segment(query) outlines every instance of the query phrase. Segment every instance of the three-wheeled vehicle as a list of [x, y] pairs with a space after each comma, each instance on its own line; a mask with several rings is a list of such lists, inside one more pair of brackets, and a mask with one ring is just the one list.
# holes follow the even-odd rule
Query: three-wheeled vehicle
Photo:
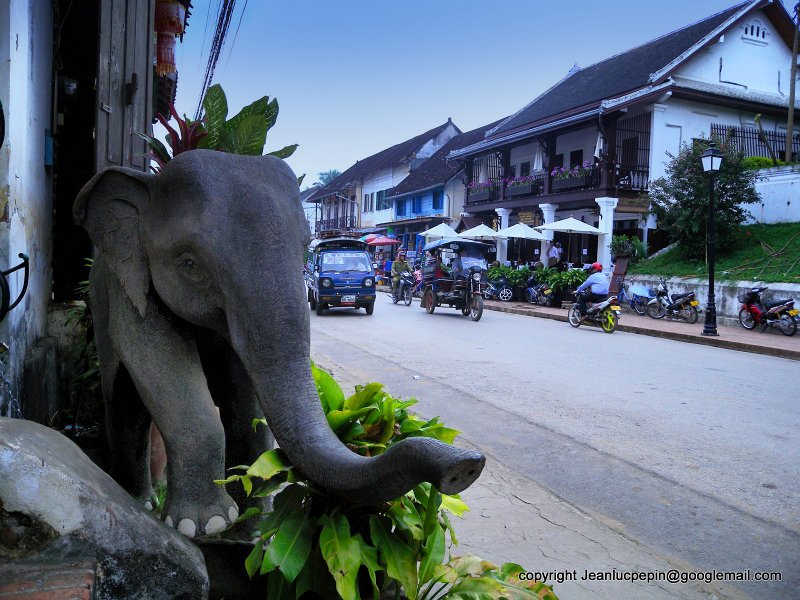
[[[460, 310], [464, 316], [469, 316], [474, 321], [480, 320], [484, 307], [482, 291], [486, 286], [488, 269], [486, 255], [496, 250], [493, 245], [466, 239], [443, 239], [428, 243], [424, 248], [430, 255], [423, 268], [423, 287], [422, 305], [430, 315], [438, 307], [444, 305]], [[445, 273], [440, 265], [449, 263], [449, 273]]]
[[309, 249], [308, 262], [303, 273], [307, 288], [307, 297], [310, 307], [320, 316], [327, 307], [339, 307], [364, 308], [369, 316], [373, 314], [376, 296], [375, 283], [375, 273], [365, 242], [352, 238], [336, 237], [313, 242]]

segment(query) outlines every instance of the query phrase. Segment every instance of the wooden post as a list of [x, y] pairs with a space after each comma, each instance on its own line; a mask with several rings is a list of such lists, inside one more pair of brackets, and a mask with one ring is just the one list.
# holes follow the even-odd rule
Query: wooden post
[[786, 136], [786, 140], [785, 155], [784, 159], [787, 163], [792, 162], [792, 150], [794, 119], [794, 111], [797, 71], [798, 47], [800, 36], [800, 1], [794, 6], [795, 17], [794, 36], [792, 52], [790, 82], [790, 88], [788, 102], [788, 114]]

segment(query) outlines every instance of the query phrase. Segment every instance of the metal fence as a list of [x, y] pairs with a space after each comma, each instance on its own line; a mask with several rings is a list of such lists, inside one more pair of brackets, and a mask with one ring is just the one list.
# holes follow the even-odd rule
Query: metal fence
[[[770, 157], [770, 153], [757, 128], [741, 127], [719, 124], [711, 124], [711, 135], [741, 151], [747, 156]], [[764, 136], [780, 161], [784, 159], [786, 144], [785, 132], [764, 131]], [[794, 135], [792, 139], [792, 154], [795, 159], [800, 155], [800, 135]]]

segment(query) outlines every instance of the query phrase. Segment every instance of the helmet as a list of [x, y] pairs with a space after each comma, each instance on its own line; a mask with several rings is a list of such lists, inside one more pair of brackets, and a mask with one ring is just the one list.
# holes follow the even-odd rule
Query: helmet
[[602, 264], [598, 262], [594, 262], [591, 266], [592, 270], [596, 272], [602, 272], [603, 268]]

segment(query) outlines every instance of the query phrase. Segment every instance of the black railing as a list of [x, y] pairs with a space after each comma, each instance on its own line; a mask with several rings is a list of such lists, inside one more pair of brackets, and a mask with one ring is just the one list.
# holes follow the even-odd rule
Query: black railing
[[619, 164], [616, 169], [617, 185], [620, 189], [629, 190], [647, 190], [649, 181], [649, 169], [647, 166], [635, 165], [629, 165]]
[[[718, 138], [720, 142], [732, 146], [738, 151], [743, 152], [746, 157], [754, 156], [770, 158], [770, 152], [760, 135], [758, 129], [754, 128], [732, 126], [720, 124], [711, 124], [711, 136]], [[785, 132], [764, 131], [764, 136], [779, 160], [784, 160], [786, 145]], [[800, 135], [793, 135], [792, 140], [792, 156], [800, 155]]]

